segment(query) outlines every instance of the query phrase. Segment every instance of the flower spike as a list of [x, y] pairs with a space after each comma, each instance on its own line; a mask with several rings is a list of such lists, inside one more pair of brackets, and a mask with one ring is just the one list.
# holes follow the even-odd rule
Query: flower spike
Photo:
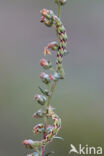
[[45, 153], [45, 148], [49, 143], [53, 141], [54, 137], [55, 139], [59, 138], [58, 139], [62, 138], [57, 136], [57, 135], [61, 127], [61, 118], [54, 112], [54, 108], [50, 105], [51, 98], [52, 96], [56, 85], [59, 80], [64, 78], [64, 73], [63, 64], [62, 66], [64, 56], [65, 56], [68, 54], [66, 46], [67, 44], [67, 36], [65, 28], [59, 17], [60, 9], [60, 7], [66, 3], [68, 1], [66, 0], [54, 0], [54, 1], [58, 6], [58, 15], [57, 15], [51, 10], [46, 9], [42, 9], [40, 12], [42, 17], [41, 18], [40, 22], [41, 22], [48, 27], [50, 27], [54, 26], [56, 30], [57, 36], [57, 41], [54, 41], [45, 46], [44, 51], [44, 56], [49, 55], [51, 55], [52, 51], [55, 51], [56, 57], [55, 66], [56, 64], [56, 69], [54, 69], [54, 65], [52, 60], [52, 64], [48, 59], [41, 58], [43, 59], [40, 59], [40, 65], [42, 68], [43, 69], [49, 71], [48, 75], [45, 71], [41, 72], [40, 77], [40, 78], [42, 82], [45, 86], [45, 90], [44, 87], [39, 87], [39, 90], [40, 94], [36, 94], [34, 97], [35, 101], [43, 107], [43, 108], [34, 113], [33, 118], [36, 119], [43, 119], [45, 120], [41, 123], [37, 124], [33, 127], [33, 133], [36, 134], [42, 134], [42, 139], [41, 139], [38, 141], [34, 141], [30, 139], [24, 140], [23, 143], [26, 148], [35, 150], [34, 151], [34, 153], [26, 155], [29, 156], [47, 156], [53, 153], [54, 152], [50, 152], [46, 154]]

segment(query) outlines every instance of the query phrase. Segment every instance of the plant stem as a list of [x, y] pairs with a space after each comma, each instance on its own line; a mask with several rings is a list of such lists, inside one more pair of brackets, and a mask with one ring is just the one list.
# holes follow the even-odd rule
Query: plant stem
[[60, 18], [61, 12], [61, 5], [59, 3], [58, 6], [57, 16]]
[[[47, 118], [48, 117], [44, 116], [44, 126], [43, 139], [46, 139], [46, 134], [47, 122]], [[41, 156], [44, 156], [45, 151], [45, 147], [43, 146], [41, 150]], [[45, 112], [47, 107], [47, 102], [45, 105]]]
[[[54, 90], [56, 86], [56, 81], [53, 81], [52, 85], [50, 89], [50, 96], [48, 97], [48, 101], [47, 105], [49, 106], [50, 105], [50, 101], [52, 97]], [[58, 4], [57, 15], [60, 19], [61, 11], [61, 6], [62, 5]], [[59, 38], [58, 33], [57, 31], [57, 42], [59, 42]]]
[[[60, 18], [61, 12], [61, 6], [62, 5], [58, 4], [57, 15], [58, 18]], [[59, 38], [58, 33], [57, 31], [57, 42], [59, 42]]]
[[[47, 102], [45, 106], [45, 109], [47, 109], [47, 106], [51, 105], [50, 104], [51, 99], [55, 89], [56, 85], [56, 81], [53, 81], [52, 85], [51, 85], [49, 93], [51, 94], [48, 96]], [[47, 118], [45, 115], [44, 120], [44, 126], [43, 139], [46, 139], [46, 134], [47, 122]], [[61, 6], [59, 3], [58, 6], [57, 16], [60, 18], [61, 10]], [[45, 147], [43, 146], [41, 150], [41, 156], [44, 156], [45, 151]], [[59, 38], [58, 33], [57, 31], [57, 42], [59, 42]], [[48, 85], [48, 87], [49, 87], [49, 86]]]

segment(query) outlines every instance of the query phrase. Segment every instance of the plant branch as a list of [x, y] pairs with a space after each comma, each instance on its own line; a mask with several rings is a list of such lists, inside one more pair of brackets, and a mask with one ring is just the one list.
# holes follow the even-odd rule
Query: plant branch
[[[47, 109], [47, 106], [51, 105], [50, 104], [51, 99], [55, 89], [56, 85], [56, 81], [53, 81], [53, 82], [50, 89], [49, 93], [50, 95], [48, 97], [47, 104], [45, 105], [45, 109]], [[46, 133], [47, 121], [47, 117], [44, 117], [44, 127], [43, 138], [46, 139]], [[57, 15], [60, 19], [61, 9], [61, 5], [59, 4], [58, 3]], [[42, 152], [41, 156], [44, 156], [45, 148], [46, 147], [42, 147], [41, 152], [42, 150]], [[58, 33], [57, 31], [57, 42], [59, 42], [59, 38]]]

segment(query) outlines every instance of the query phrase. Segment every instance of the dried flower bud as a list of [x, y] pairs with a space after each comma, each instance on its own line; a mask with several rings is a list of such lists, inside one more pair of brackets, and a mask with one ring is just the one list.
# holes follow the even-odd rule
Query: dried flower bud
[[33, 129], [33, 131], [35, 134], [40, 133], [44, 131], [44, 124], [37, 124]]
[[34, 98], [39, 104], [44, 105], [46, 101], [47, 100], [45, 96], [38, 94], [34, 96]]
[[57, 4], [63, 5], [68, 1], [66, 0], [55, 0], [53, 1]]
[[52, 67], [51, 62], [46, 60], [47, 59], [42, 59], [40, 60], [40, 64], [44, 69], [48, 69]]
[[43, 71], [40, 75], [40, 77], [43, 83], [48, 84], [50, 83], [50, 80], [49, 75], [44, 72]]

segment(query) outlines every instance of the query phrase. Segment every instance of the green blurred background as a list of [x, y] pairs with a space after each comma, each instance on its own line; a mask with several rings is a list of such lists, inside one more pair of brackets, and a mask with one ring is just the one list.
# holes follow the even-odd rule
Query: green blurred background
[[[56, 109], [57, 114], [62, 118], [62, 128], [58, 136], [64, 137], [64, 141], [56, 140], [54, 142], [47, 146], [47, 150], [55, 150], [55, 156], [68, 156], [69, 145], [74, 144], [77, 148], [78, 144], [93, 146], [102, 146], [104, 149], [104, 0], [68, 0], [68, 3], [62, 9], [62, 20], [66, 28], [69, 37], [68, 42], [68, 47], [70, 54], [64, 60], [64, 66], [66, 74], [65, 80], [59, 82], [52, 100], [52, 104]], [[45, 27], [44, 25], [40, 23], [40, 10], [43, 8], [47, 8], [55, 10], [56, 12], [57, 8], [53, 1], [54, 0], [0, 0], [0, 156], [25, 156], [28, 152], [21, 143], [25, 138], [39, 139], [39, 136], [33, 136], [32, 129], [36, 122], [32, 118], [33, 113], [41, 107], [34, 102], [33, 98], [34, 94], [38, 92], [38, 87], [41, 83], [39, 75], [42, 70], [38, 63], [43, 54], [43, 47], [47, 45], [50, 41], [56, 40], [56, 34], [54, 29]]]

